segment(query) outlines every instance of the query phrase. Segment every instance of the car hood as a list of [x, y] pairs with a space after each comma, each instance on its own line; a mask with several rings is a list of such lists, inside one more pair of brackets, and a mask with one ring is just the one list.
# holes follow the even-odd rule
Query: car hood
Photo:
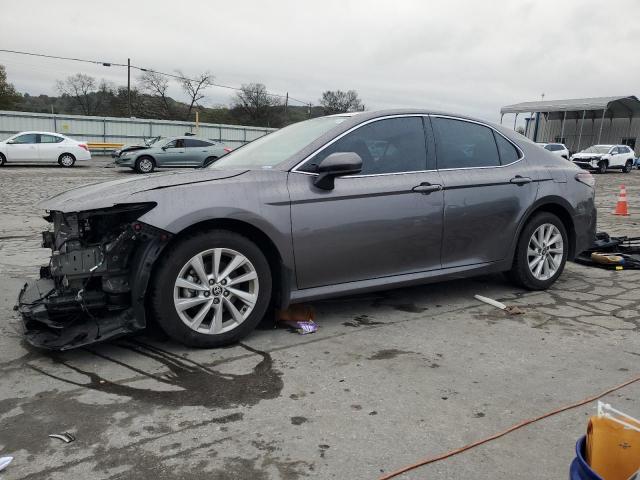
[[187, 172], [170, 172], [140, 176], [132, 176], [127, 178], [104, 182], [90, 184], [72, 189], [59, 194], [39, 203], [38, 207], [50, 211], [75, 212], [105, 208], [111, 207], [118, 204], [131, 203], [139, 201], [148, 201], [148, 195], [142, 194], [155, 190], [207, 182], [214, 182], [244, 174], [247, 170], [214, 170], [204, 169]]
[[577, 159], [581, 159], [581, 158], [585, 159], [590, 158], [599, 158], [607, 154], [589, 153], [577, 153], [572, 156], [572, 158]]

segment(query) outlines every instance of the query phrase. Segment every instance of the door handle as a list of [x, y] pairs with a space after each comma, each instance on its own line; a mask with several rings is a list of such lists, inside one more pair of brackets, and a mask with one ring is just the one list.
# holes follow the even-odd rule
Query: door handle
[[532, 182], [532, 179], [529, 177], [523, 177], [519, 175], [516, 175], [515, 177], [510, 180], [510, 183], [518, 185], [522, 185], [527, 184]]
[[424, 182], [412, 188], [413, 193], [414, 192], [419, 193], [426, 195], [430, 194], [430, 193], [442, 190], [442, 185], [438, 184], [431, 184], [427, 182]]

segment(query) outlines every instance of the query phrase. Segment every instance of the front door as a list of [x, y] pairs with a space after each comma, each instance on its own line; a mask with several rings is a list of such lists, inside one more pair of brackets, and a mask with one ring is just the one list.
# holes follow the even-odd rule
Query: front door
[[537, 178], [517, 148], [501, 134], [480, 123], [443, 117], [431, 117], [436, 142], [437, 164], [444, 186], [444, 222], [442, 252], [442, 268], [496, 262], [505, 259], [508, 255], [520, 221], [528, 208], [534, 203], [537, 192]]
[[7, 159], [9, 162], [14, 161], [20, 162], [29, 161], [39, 161], [39, 155], [37, 146], [38, 134], [32, 133], [28, 133], [17, 136], [7, 143]]
[[168, 142], [155, 156], [157, 166], [161, 167], [176, 166], [180, 166], [184, 160], [185, 151], [184, 140], [182, 139], [175, 139]]
[[[428, 159], [433, 159], [433, 145], [428, 152], [422, 116], [406, 116], [376, 120], [360, 126], [325, 147], [313, 157], [289, 174], [288, 185], [291, 201], [292, 230], [298, 288], [302, 289], [341, 283], [439, 269], [442, 226], [443, 193], [440, 189], [441, 181], [437, 171], [429, 170]], [[315, 166], [328, 155], [335, 152], [356, 152], [363, 159], [363, 168], [360, 174], [336, 178], [333, 190], [323, 190], [314, 186]]]

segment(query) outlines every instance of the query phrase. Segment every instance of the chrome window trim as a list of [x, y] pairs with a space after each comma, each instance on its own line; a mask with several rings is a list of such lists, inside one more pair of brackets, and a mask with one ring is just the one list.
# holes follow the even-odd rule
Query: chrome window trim
[[[396, 114], [371, 119], [354, 126], [329, 142], [320, 147], [302, 160], [291, 169], [290, 172], [313, 176], [320, 175], [316, 173], [299, 171], [298, 168], [319, 153], [348, 134], [364, 126], [376, 121], [395, 118], [422, 117], [427, 117], [427, 114]], [[426, 172], [432, 172], [436, 170], [416, 170], [418, 171], [395, 172], [376, 174], [350, 175], [336, 177], [339, 178], [357, 178], [381, 176]]]
[[[458, 117], [447, 115], [434, 114], [428, 116], [434, 118], [443, 118], [477, 124], [488, 128], [503, 138], [517, 150], [519, 157], [516, 161], [506, 164], [502, 164], [495, 166], [462, 167], [445, 168], [437, 169], [439, 171], [465, 170], [478, 169], [501, 168], [511, 166], [525, 159], [524, 153], [519, 146], [493, 127], [492, 126], [482, 122]], [[437, 161], [437, 150], [436, 152], [436, 163]], [[495, 148], [498, 148], [497, 143]], [[435, 131], [434, 136], [435, 138]]]
[[[500, 132], [490, 125], [479, 121], [448, 115], [431, 114], [396, 114], [372, 119], [357, 125], [344, 132], [337, 137], [321, 147], [320, 147], [297, 164], [289, 172], [312, 176], [318, 176], [318, 173], [300, 171], [297, 169], [313, 157], [343, 137], [359, 128], [375, 121], [393, 118], [418, 117], [443, 118], [467, 122], [477, 124], [488, 128], [493, 132], [501, 136], [517, 150], [519, 157], [517, 160], [508, 164], [503, 164], [495, 166], [459, 167], [399, 172], [394, 172], [378, 174], [350, 175], [336, 177], [339, 178], [359, 178], [418, 173], [423, 173], [443, 171], [468, 170], [501, 168], [514, 165], [525, 159], [525, 155], [521, 148]], [[436, 153], [436, 163], [437, 161], [437, 151]]]

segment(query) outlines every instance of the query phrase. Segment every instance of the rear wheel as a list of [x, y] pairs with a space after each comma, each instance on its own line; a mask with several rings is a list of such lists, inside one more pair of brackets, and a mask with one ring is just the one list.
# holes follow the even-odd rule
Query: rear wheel
[[603, 160], [598, 163], [598, 173], [603, 174], [605, 174], [607, 170], [608, 165], [607, 161]]
[[244, 236], [225, 230], [208, 230], [191, 235], [174, 246], [163, 260], [154, 276], [151, 297], [151, 305], [159, 325], [172, 338], [186, 345], [196, 347], [217, 347], [236, 342], [251, 332], [263, 317], [270, 302], [272, 285], [271, 272], [265, 256], [257, 246]]
[[626, 173], [630, 173], [633, 167], [633, 163], [631, 160], [627, 160], [624, 167], [623, 168], [623, 172]]
[[76, 159], [73, 155], [68, 153], [65, 153], [59, 156], [58, 163], [63, 167], [68, 168], [72, 167], [75, 163]]
[[542, 212], [532, 217], [526, 225], [521, 233], [516, 250], [513, 265], [509, 275], [515, 283], [530, 290], [544, 290], [551, 286], [561, 274], [565, 266], [568, 253], [568, 239], [565, 227], [560, 219], [552, 213]]
[[205, 159], [202, 165], [202, 167], [205, 167], [210, 165], [215, 162], [219, 158], [216, 156], [210, 156]]
[[155, 168], [155, 164], [154, 160], [150, 157], [144, 156], [146, 157], [141, 157], [136, 160], [134, 169], [139, 173], [145, 174], [153, 172]]

